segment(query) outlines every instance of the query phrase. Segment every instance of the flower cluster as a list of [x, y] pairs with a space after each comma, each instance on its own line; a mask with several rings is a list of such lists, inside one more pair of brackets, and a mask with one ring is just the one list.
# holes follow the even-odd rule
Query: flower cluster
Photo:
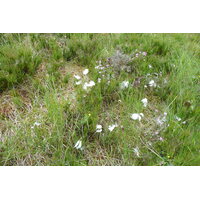
[[[93, 87], [94, 85], [95, 87], [95, 82], [91, 80], [91, 81], [83, 83], [83, 89], [86, 90], [89, 88]], [[82, 83], [81, 77], [78, 75], [74, 75], [74, 77], [77, 81], [74, 83], [77, 85], [81, 85]], [[85, 77], [89, 72], [89, 69], [84, 69], [86, 70], [82, 70], [84, 71], [82, 72]]]
[[87, 83], [88, 82], [84, 83], [83, 88], [85, 90], [89, 89], [88, 88], [88, 87], [92, 87], [95, 86], [95, 82], [94, 81], [90, 81]]
[[[108, 126], [108, 129], [111, 133], [117, 126], [118, 128], [118, 124], [116, 123]], [[96, 132], [98, 133], [102, 132], [103, 128], [102, 125], [98, 124], [96, 126]]]

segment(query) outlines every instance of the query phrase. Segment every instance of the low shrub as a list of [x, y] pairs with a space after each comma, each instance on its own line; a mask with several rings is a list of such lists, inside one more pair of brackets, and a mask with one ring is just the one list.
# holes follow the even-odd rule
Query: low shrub
[[33, 75], [35, 72], [41, 60], [39, 56], [34, 53], [30, 47], [22, 46], [15, 46], [7, 45], [0, 48], [0, 92], [1, 92], [10, 87], [12, 87], [19, 83], [23, 81], [27, 74], [28, 75]]

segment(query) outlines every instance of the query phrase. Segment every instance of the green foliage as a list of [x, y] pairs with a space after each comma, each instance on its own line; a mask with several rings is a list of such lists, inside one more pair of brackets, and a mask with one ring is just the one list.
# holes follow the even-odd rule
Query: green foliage
[[12, 45], [14, 46], [9, 45], [5, 45], [5, 46], [0, 47], [0, 92], [1, 92], [10, 87], [14, 86], [19, 83], [22, 82], [27, 75], [33, 75], [35, 72], [41, 60], [39, 56], [38, 56], [32, 51], [30, 47], [28, 47], [20, 45]]
[[[0, 119], [0, 165], [6, 165], [200, 165], [199, 149], [200, 145], [200, 131], [199, 86], [200, 80], [199, 55], [200, 45], [199, 34], [83, 34], [64, 33], [60, 34], [0, 34], [0, 92], [5, 91], [0, 98], [0, 115], [7, 116]], [[142, 121], [130, 119], [131, 113], [143, 113]], [[96, 84], [84, 91], [83, 84], [93, 80]], [[141, 101], [144, 97], [148, 99], [148, 104], [145, 108]], [[74, 75], [80, 75], [81, 85], [77, 84]], [[163, 124], [159, 125], [158, 120], [162, 121], [164, 113], [168, 113]], [[156, 87], [149, 87], [150, 80], [156, 81]], [[123, 81], [128, 81], [129, 85], [122, 89], [121, 85]], [[77, 141], [82, 141], [82, 148], [75, 148]], [[86, 67], [90, 72], [84, 76], [82, 72]], [[96, 125], [102, 125], [102, 131], [97, 132]], [[108, 127], [114, 124], [118, 124], [111, 132]], [[42, 67], [35, 73], [40, 63], [42, 63]], [[101, 71], [94, 66], [100, 66], [104, 68]], [[25, 89], [29, 95], [23, 93]], [[22, 82], [27, 79], [26, 85]], [[19, 88], [14, 87], [20, 83]]]

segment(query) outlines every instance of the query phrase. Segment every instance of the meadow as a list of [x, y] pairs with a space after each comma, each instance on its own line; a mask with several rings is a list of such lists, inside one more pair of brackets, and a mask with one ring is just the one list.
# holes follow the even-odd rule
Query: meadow
[[48, 34], [6, 34], [0, 33], [0, 165], [63, 166], [155, 166], [183, 166], [200, 165], [200, 34], [141, 34], [137, 33], [127, 34], [123, 33], [119, 34], [109, 33], [102, 34], [84, 33]]

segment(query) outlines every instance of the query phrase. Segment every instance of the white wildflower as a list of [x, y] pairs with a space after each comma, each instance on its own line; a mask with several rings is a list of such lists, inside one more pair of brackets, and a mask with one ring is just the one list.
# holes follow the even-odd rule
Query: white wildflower
[[157, 131], [153, 134], [155, 135], [159, 135], [159, 131]]
[[98, 133], [102, 132], [102, 125], [96, 125], [96, 132]]
[[101, 82], [101, 78], [98, 78], [98, 83], [100, 83]]
[[83, 69], [83, 74], [86, 75], [90, 72], [88, 71], [90, 70], [86, 69], [84, 71]]
[[40, 126], [41, 124], [42, 123], [36, 122], [35, 121], [34, 126]]
[[164, 140], [162, 137], [159, 137], [160, 142], [161, 141], [165, 141]]
[[149, 69], [153, 68], [152, 67], [152, 65], [148, 65]]
[[78, 81], [79, 80], [82, 78], [78, 75], [74, 75], [74, 79], [75, 77]]
[[42, 124], [38, 122], [35, 122], [31, 128], [32, 129], [36, 126], [40, 126]]
[[136, 120], [142, 121], [141, 120], [141, 118], [144, 117], [143, 113], [138, 113], [140, 114], [137, 113], [135, 113], [131, 115], [131, 119]]
[[149, 82], [149, 86], [152, 87], [156, 87], [157, 86], [154, 80], [152, 80]]
[[129, 81], [124, 81], [120, 84], [120, 88], [123, 89], [128, 88], [129, 84]]
[[83, 88], [85, 90], [87, 90], [88, 87], [92, 87], [96, 84], [95, 83], [94, 81], [90, 81], [89, 83], [85, 82], [87, 83], [84, 83]]
[[88, 84], [89, 87], [95, 86], [95, 82], [94, 81], [90, 81]]
[[86, 90], [87, 90], [87, 84], [86, 82], [83, 86], [83, 89]]
[[75, 145], [74, 148], [76, 148], [77, 150], [81, 149], [79, 150], [83, 150], [82, 143], [82, 141], [80, 140], [78, 140]]
[[147, 106], [148, 101], [147, 98], [145, 98], [140, 101], [142, 102], [144, 107], [148, 107]]
[[116, 124], [112, 124], [114, 125], [109, 125], [109, 127], [108, 128], [111, 133], [117, 126], [118, 128], [118, 125]]
[[186, 121], [183, 121], [182, 124], [186, 124]]
[[142, 52], [143, 57], [144, 56], [147, 56], [147, 52]]
[[105, 67], [99, 67], [100, 70], [104, 70]]
[[144, 117], [144, 114], [142, 113], [139, 114], [141, 115], [139, 116]]
[[181, 118], [177, 116], [175, 116], [175, 118], [177, 121], [181, 121]]
[[139, 148], [137, 147], [133, 149], [133, 151], [137, 157], [141, 157], [140, 156]]
[[76, 85], [80, 85], [82, 82], [83, 81], [79, 81], [75, 82]]

